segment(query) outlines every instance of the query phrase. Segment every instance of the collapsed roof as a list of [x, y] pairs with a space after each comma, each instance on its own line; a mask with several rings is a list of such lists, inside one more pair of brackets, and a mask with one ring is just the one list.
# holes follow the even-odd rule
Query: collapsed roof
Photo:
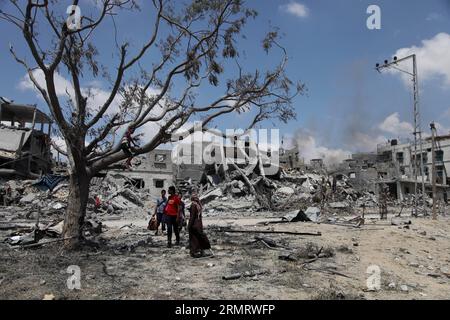
[[16, 158], [16, 153], [21, 150], [24, 145], [28, 140], [31, 134], [31, 130], [19, 130], [11, 128], [2, 128], [1, 132], [0, 151], [0, 156], [5, 158], [12, 159]]
[[28, 123], [32, 123], [33, 121], [37, 123], [50, 124], [52, 123], [51, 119], [44, 113], [35, 106], [23, 105], [11, 103], [6, 102], [4, 99], [0, 99], [0, 121], [18, 121], [20, 120]]

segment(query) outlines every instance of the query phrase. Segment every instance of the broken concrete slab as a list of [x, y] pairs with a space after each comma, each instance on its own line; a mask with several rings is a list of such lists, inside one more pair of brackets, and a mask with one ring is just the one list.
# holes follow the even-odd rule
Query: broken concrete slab
[[215, 199], [223, 196], [223, 192], [222, 192], [221, 188], [217, 188], [201, 196], [200, 199], [201, 200], [203, 204], [205, 204]]
[[34, 231], [31, 232], [23, 235], [17, 235], [6, 239], [6, 242], [11, 245], [15, 246], [16, 245], [24, 245], [31, 244], [37, 242], [36, 232]]
[[38, 197], [38, 194], [32, 193], [31, 193], [21, 198], [19, 202], [22, 204], [30, 204], [34, 202]]
[[240, 196], [245, 195], [245, 193], [242, 189], [238, 188], [233, 188], [232, 187], [231, 192], [233, 195], [234, 196]]
[[119, 195], [110, 200], [110, 203], [114, 210], [121, 210], [123, 211], [132, 209], [137, 207], [136, 205], [121, 195]]
[[293, 188], [289, 187], [282, 187], [278, 189], [277, 189], [276, 193], [278, 194], [282, 194], [288, 196], [293, 195], [295, 192]]
[[319, 220], [320, 215], [321, 211], [320, 208], [316, 207], [309, 207], [305, 212], [306, 215], [310, 221], [314, 222], [318, 222]]
[[399, 217], [395, 217], [391, 219], [391, 225], [398, 226], [407, 225], [411, 225], [412, 223], [413, 222], [409, 219]]
[[131, 190], [127, 188], [123, 190], [120, 193], [123, 197], [132, 202], [136, 205], [142, 207], [144, 206], [144, 204], [140, 199], [140, 197]]
[[242, 274], [240, 273], [236, 273], [234, 274], [226, 275], [221, 278], [224, 280], [234, 280], [238, 279], [242, 277]]
[[64, 221], [63, 220], [58, 223], [51, 226], [47, 228], [48, 231], [53, 232], [60, 235], [62, 234], [63, 230]]

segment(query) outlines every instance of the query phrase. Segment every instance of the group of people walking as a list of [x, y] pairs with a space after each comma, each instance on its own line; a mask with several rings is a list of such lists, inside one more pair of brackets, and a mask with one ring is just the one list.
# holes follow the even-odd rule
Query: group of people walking
[[[168, 198], [165, 190], [161, 190], [161, 197], [157, 199], [156, 207], [151, 220], [150, 220], [148, 229], [155, 230], [157, 236], [161, 225], [162, 233], [167, 232], [167, 247], [172, 248], [172, 235], [175, 234], [175, 245], [180, 245], [180, 232], [186, 224], [185, 219], [185, 205], [181, 198], [176, 192], [175, 186], [171, 186], [168, 190]], [[210, 243], [206, 235], [203, 230], [202, 215], [203, 208], [200, 200], [194, 191], [191, 196], [191, 205], [188, 209], [190, 213], [187, 228], [189, 236], [189, 246], [190, 252], [193, 257], [201, 257], [212, 254], [211, 250], [208, 254], [204, 251], [212, 249]], [[134, 156], [133, 151], [134, 147], [138, 147], [137, 137], [132, 137], [136, 130], [133, 128], [128, 128], [121, 141], [120, 147], [127, 157], [125, 165], [127, 169], [131, 170], [131, 162]], [[152, 223], [156, 217], [156, 224]], [[96, 198], [96, 206], [99, 205]]]
[[[168, 198], [165, 190], [161, 190], [161, 197], [157, 199], [155, 210], [152, 218], [155, 217], [157, 222], [155, 235], [158, 235], [160, 226], [161, 226], [162, 232], [167, 231], [167, 244], [168, 248], [172, 248], [172, 237], [175, 233], [175, 245], [180, 245], [180, 236], [183, 226], [187, 225], [187, 229], [189, 237], [189, 247], [191, 256], [198, 258], [199, 257], [207, 256], [212, 254], [210, 242], [203, 229], [202, 216], [203, 207], [199, 198], [195, 191], [191, 195], [191, 204], [188, 209], [189, 213], [189, 221], [186, 225], [185, 205], [181, 198], [176, 192], [175, 186], [171, 186], [168, 190]], [[209, 253], [204, 250], [209, 250]]]

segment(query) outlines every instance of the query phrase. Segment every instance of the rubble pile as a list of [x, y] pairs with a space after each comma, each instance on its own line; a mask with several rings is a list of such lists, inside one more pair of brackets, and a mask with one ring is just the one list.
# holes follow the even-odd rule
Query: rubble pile
[[[63, 230], [63, 222], [69, 194], [69, 188], [66, 177], [60, 176], [47, 176], [37, 180], [14, 180], [0, 181], [0, 219], [4, 222], [2, 230], [11, 230], [5, 241], [8, 245], [25, 247], [32, 246], [39, 246], [49, 242], [60, 241]], [[133, 214], [147, 215], [149, 210], [145, 202], [151, 198], [149, 190], [139, 190], [129, 183], [119, 187], [111, 177], [93, 179], [91, 186], [85, 221], [83, 228], [83, 235], [85, 239], [93, 238], [104, 231], [104, 227], [98, 219], [99, 214], [118, 214], [123, 213], [129, 216]], [[16, 223], [27, 223], [27, 225], [21, 225]]]
[[[125, 212], [131, 212], [142, 211], [146, 206], [145, 202], [151, 200], [151, 198], [149, 190], [135, 188], [131, 183], [125, 184], [122, 186], [115, 182], [119, 178], [128, 179], [124, 176], [117, 177], [116, 174], [114, 178], [108, 176], [103, 179], [94, 180], [90, 188], [90, 194], [88, 206], [88, 209], [101, 214], [119, 214]], [[98, 202], [96, 205], [96, 198]]]
[[35, 219], [39, 211], [39, 216], [50, 216], [62, 214], [67, 204], [68, 189], [67, 184], [61, 183], [53, 189], [49, 189], [40, 185], [40, 181], [28, 180], [10, 180], [0, 182], [0, 204], [2, 207], [0, 215], [4, 218], [27, 219]]
[[[35, 220], [39, 214], [39, 218], [48, 217], [52, 218], [54, 217], [63, 218], [66, 207], [69, 194], [69, 188], [67, 177], [59, 176], [53, 176], [51, 179], [47, 176], [38, 180], [21, 180], [17, 179], [0, 181], [0, 217], [7, 220], [18, 219], [26, 219]], [[141, 213], [148, 212], [147, 201], [152, 201], [149, 190], [139, 190], [129, 183], [122, 187], [115, 183], [112, 178], [107, 177], [102, 179], [93, 179], [90, 189], [90, 194], [87, 209], [87, 215], [100, 214]]]
[[[212, 179], [209, 179], [201, 198], [206, 207], [206, 214], [211, 216], [218, 215], [222, 212], [234, 213], [239, 212], [255, 212], [262, 209], [278, 212], [290, 212], [296, 217], [300, 209], [311, 221], [317, 221], [322, 211], [335, 212], [349, 212], [348, 208], [377, 207], [377, 198], [374, 193], [357, 191], [348, 181], [346, 177], [340, 180], [335, 179], [325, 173], [296, 171], [297, 170], [281, 171], [281, 172], [276, 178], [268, 178], [251, 173], [245, 176], [236, 171], [231, 172], [228, 178], [217, 184], [211, 183]], [[265, 203], [261, 203], [261, 198], [265, 199]]]

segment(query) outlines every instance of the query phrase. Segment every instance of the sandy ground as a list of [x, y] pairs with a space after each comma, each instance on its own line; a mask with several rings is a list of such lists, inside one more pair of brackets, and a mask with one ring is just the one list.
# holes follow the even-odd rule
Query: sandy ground
[[[58, 244], [32, 249], [13, 249], [4, 243], [0, 244], [0, 299], [42, 299], [45, 294], [52, 294], [57, 299], [450, 299], [450, 275], [448, 269], [450, 262], [450, 219], [442, 217], [437, 221], [426, 218], [411, 219], [412, 223], [408, 228], [390, 225], [389, 221], [366, 221], [366, 225], [361, 228], [314, 223], [262, 224], [257, 222], [272, 221], [267, 215], [259, 217], [233, 218], [220, 219], [216, 217], [205, 218], [206, 231], [213, 245], [214, 258], [191, 259], [185, 246], [166, 248], [166, 237], [156, 236], [145, 229], [146, 219], [127, 219], [104, 221], [107, 228], [99, 240], [99, 246], [87, 246], [78, 251], [69, 253], [63, 252]], [[304, 236], [281, 234], [259, 234], [274, 241], [280, 247], [273, 249], [254, 239], [258, 234], [249, 233], [230, 233], [217, 230], [217, 226], [230, 226], [234, 229], [303, 232], [313, 233], [321, 232], [322, 236]], [[69, 290], [66, 283], [69, 276], [66, 269], [72, 265], [80, 266], [81, 273], [81, 290]], [[380, 290], [368, 291], [367, 280], [371, 275], [367, 271], [370, 266], [378, 266], [380, 273]], [[307, 248], [321, 248], [329, 254], [316, 260], [300, 255]], [[234, 280], [225, 280], [221, 277], [238, 273], [243, 276]], [[296, 257], [295, 261], [287, 261], [279, 258], [289, 254]], [[9, 232], [1, 231], [0, 236], [4, 239]], [[188, 235], [184, 233], [182, 238], [185, 243]]]

